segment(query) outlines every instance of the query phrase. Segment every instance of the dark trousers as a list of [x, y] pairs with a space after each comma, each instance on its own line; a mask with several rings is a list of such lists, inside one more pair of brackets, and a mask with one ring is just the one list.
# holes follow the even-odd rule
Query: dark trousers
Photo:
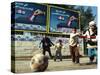
[[94, 56], [93, 54], [90, 58], [89, 56], [90, 62], [93, 62], [94, 58]]
[[80, 62], [79, 59], [79, 50], [77, 46], [72, 47], [74, 46], [69, 46], [70, 50], [70, 53], [72, 58], [72, 62], [75, 63], [79, 63]]
[[52, 56], [51, 52], [50, 47], [44, 47], [43, 49], [43, 53], [45, 56], [46, 50], [48, 52], [50, 57], [52, 58]]
[[55, 55], [54, 60], [57, 61], [55, 60], [59, 58], [61, 62], [62, 60], [62, 55], [61, 50], [57, 50]]
[[88, 55], [91, 63], [92, 61], [93, 63], [94, 58], [95, 56], [97, 61], [97, 49], [95, 48], [88, 48]]

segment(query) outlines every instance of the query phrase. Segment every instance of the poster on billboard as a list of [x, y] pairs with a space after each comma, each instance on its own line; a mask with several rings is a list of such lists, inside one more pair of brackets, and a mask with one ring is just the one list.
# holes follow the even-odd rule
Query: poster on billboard
[[80, 28], [80, 24], [79, 26], [80, 22], [79, 24], [80, 20], [79, 16], [80, 18], [79, 13], [78, 11], [77, 11], [66, 9], [59, 7], [54, 6], [50, 6], [50, 21], [49, 26], [50, 24], [49, 29], [49, 31], [52, 32], [59, 32], [66, 33], [70, 33], [72, 28], [80, 29], [78, 28]]
[[12, 6], [12, 18], [11, 16], [12, 20], [16, 20], [15, 21], [14, 25], [12, 23], [12, 29], [14, 27], [14, 29], [21, 30], [27, 30], [42, 31], [46, 31], [46, 24], [47, 10], [47, 6], [42, 4], [33, 3], [23, 2], [16, 2], [12, 4], [13, 8]]

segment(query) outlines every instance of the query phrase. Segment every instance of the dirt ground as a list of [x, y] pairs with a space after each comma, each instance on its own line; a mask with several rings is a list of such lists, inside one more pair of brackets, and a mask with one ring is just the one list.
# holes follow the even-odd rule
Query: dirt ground
[[[46, 71], [63, 71], [72, 70], [76, 70], [89, 69], [96, 69], [97, 68], [97, 64], [88, 64], [89, 60], [88, 61], [88, 57], [82, 57], [84, 58], [80, 58], [80, 64], [79, 65], [75, 64], [72, 63], [71, 59], [63, 59], [63, 61], [59, 61], [58, 59], [55, 63], [53, 59], [49, 59], [49, 63], [48, 67]], [[15, 68], [17, 73], [21, 73], [32, 72], [32, 70], [30, 68], [30, 60], [17, 60], [15, 63]]]

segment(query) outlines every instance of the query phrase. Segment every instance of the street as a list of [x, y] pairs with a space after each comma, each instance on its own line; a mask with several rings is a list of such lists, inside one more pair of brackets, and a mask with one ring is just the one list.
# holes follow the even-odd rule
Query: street
[[[49, 71], [62, 71], [73, 70], [77, 70], [90, 69], [96, 69], [97, 67], [97, 65], [95, 64], [88, 64], [89, 60], [88, 61], [88, 57], [82, 57], [84, 58], [80, 58], [80, 64], [73, 64], [71, 60], [72, 59], [64, 59], [61, 61], [57, 60], [55, 63], [53, 59], [49, 59], [49, 63], [48, 67], [46, 71], [48, 72]], [[15, 64], [15, 68], [17, 73], [23, 73], [32, 72], [32, 70], [30, 68], [30, 60], [16, 60]]]

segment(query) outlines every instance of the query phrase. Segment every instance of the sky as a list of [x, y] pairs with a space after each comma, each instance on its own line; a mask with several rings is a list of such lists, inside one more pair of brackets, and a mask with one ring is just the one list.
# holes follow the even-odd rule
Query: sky
[[98, 16], [97, 10], [98, 12], [97, 7], [92, 7], [92, 11], [93, 15], [96, 15], [95, 22], [97, 22], [97, 17], [98, 19], [97, 15]]

